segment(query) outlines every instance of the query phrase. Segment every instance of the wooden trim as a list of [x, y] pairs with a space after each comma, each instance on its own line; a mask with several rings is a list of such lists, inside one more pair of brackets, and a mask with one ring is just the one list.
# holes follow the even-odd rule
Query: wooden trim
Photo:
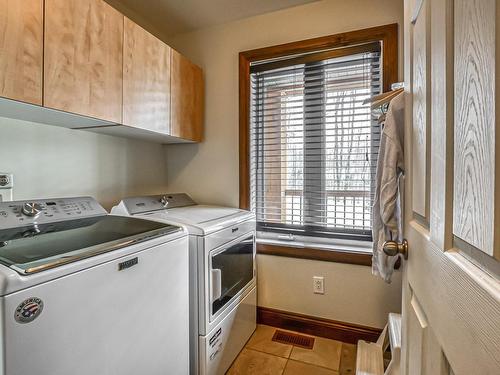
[[294, 258], [333, 262], [358, 265], [367, 266], [372, 266], [372, 253], [365, 253], [348, 251], [307, 248], [294, 247], [265, 244], [257, 244], [257, 253], [267, 255], [282, 256]]
[[242, 53], [240, 53], [239, 58], [239, 198], [240, 208], [246, 209], [250, 209], [250, 162], [249, 158], [250, 146], [250, 138], [249, 136], [250, 122], [250, 60]]
[[332, 339], [348, 343], [356, 344], [358, 340], [363, 340], [371, 342], [376, 342], [382, 331], [381, 329], [350, 323], [342, 322], [290, 312], [257, 306], [257, 323], [294, 331], [325, 338]]
[[316, 62], [339, 57], [354, 55], [366, 52], [381, 52], [381, 47], [380, 42], [373, 42], [339, 48], [307, 54], [296, 57], [280, 60], [268, 62], [252, 66], [250, 72], [252, 73], [271, 70], [294, 65]]
[[250, 205], [249, 199], [250, 193], [249, 142], [250, 114], [250, 85], [249, 80], [250, 66], [252, 62], [310, 52], [317, 52], [357, 44], [381, 41], [383, 57], [383, 85], [384, 91], [390, 90], [390, 85], [398, 80], [398, 23], [381, 26], [305, 40], [274, 46], [240, 52], [239, 57], [239, 170], [239, 198], [240, 208], [249, 209]]

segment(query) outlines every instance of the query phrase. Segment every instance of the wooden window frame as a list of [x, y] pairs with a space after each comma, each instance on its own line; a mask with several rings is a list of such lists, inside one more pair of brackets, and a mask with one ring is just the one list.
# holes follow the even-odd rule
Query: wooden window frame
[[[326, 36], [241, 52], [239, 54], [239, 204], [242, 209], [250, 209], [250, 79], [250, 64], [254, 62], [301, 54], [330, 50], [336, 48], [345, 47], [373, 42], [382, 42], [383, 70], [383, 91], [389, 91], [391, 84], [398, 81], [398, 23], [391, 24]], [[323, 250], [259, 244], [257, 248], [258, 253], [283, 256], [371, 266], [371, 254], [365, 253]]]

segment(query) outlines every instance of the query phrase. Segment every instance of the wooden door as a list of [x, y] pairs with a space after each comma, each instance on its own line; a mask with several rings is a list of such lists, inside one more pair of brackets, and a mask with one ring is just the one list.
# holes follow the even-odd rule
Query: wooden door
[[0, 96], [20, 101], [41, 105], [42, 101], [43, 31], [43, 0], [0, 0]]
[[172, 62], [171, 67], [172, 71], [171, 86], [171, 101], [172, 105], [171, 109], [172, 113], [171, 118], [171, 135], [181, 138], [199, 142], [202, 140], [203, 132], [203, 125], [204, 107], [203, 98], [204, 94], [203, 75], [202, 69], [174, 50], [172, 50]]
[[500, 374], [500, 210], [500, 129], [497, 111], [500, 105], [498, 70], [500, 63], [500, 5], [494, 0], [405, 0], [405, 77], [406, 105], [405, 154], [407, 170], [405, 176], [405, 235], [409, 243], [409, 258], [404, 267], [403, 286], [403, 322], [402, 373], [412, 375], [438, 374], [489, 375]]
[[122, 119], [123, 15], [101, 0], [45, 0], [45, 39], [44, 62], [44, 106], [56, 109], [120, 123]]
[[124, 32], [124, 64], [123, 121], [125, 125], [134, 126], [159, 132], [169, 135], [170, 127], [170, 60], [171, 48], [135, 23], [125, 17]]

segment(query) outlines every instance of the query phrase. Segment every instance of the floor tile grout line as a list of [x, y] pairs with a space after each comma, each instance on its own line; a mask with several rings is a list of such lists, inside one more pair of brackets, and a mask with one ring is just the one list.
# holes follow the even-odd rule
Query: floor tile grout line
[[297, 359], [290, 358], [287, 360], [291, 360], [297, 362], [298, 362], [320, 368], [336, 372], [339, 372], [340, 370], [340, 366], [339, 364], [339, 369], [336, 370], [332, 368], [323, 366], [318, 364], [307, 362], [302, 361]]
[[334, 369], [318, 365], [293, 359], [288, 359], [285, 365], [285, 367], [283, 371], [285, 370], [288, 363], [288, 362], [293, 361], [311, 366], [311, 367], [315, 367], [329, 371], [335, 373], [336, 375], [340, 375], [340, 367], [338, 370], [334, 370]]
[[285, 366], [284, 366], [282, 371], [280, 375], [283, 375], [287, 367], [289, 360], [288, 358], [286, 362], [285, 361]]
[[[289, 360], [289, 358], [287, 358], [279, 356], [269, 353], [264, 352], [256, 349], [250, 348], [246, 346], [242, 349], [245, 349], [259, 353], [264, 354], [266, 354], [270, 356], [282, 359], [285, 359], [285, 365], [283, 368], [283, 369], [279, 375], [283, 375], [284, 372], [287, 364]], [[237, 359], [241, 353], [241, 351], [238, 355]]]
[[[340, 352], [339, 363], [338, 369], [334, 369], [329, 367], [326, 367], [321, 365], [303, 361], [297, 359], [291, 358], [291, 357], [293, 350], [296, 346], [294, 345], [292, 345], [292, 350], [290, 353], [290, 357], [287, 359], [302, 363], [318, 367], [332, 371], [336, 372], [340, 372], [341, 363], [342, 357], [342, 345], [345, 343], [341, 342], [342, 343]], [[338, 340], [333, 340], [336, 341]], [[303, 349], [305, 348], [300, 348]], [[313, 349], [308, 349], [311, 350]]]
[[257, 352], [266, 354], [280, 358], [287, 359], [289, 359], [290, 354], [291, 354], [291, 350], [290, 353], [287, 358], [285, 357], [271, 353], [261, 350], [250, 347], [245, 346], [244, 348], [255, 351]]

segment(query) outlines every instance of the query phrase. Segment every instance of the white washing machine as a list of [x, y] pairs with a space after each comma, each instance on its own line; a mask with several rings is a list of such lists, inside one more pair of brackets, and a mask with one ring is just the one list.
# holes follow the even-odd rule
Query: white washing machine
[[186, 194], [169, 194], [153, 196], [126, 198], [111, 210], [113, 214], [131, 215], [164, 222], [172, 222], [186, 227], [190, 237], [190, 322], [191, 374], [199, 374], [220, 375], [225, 373], [256, 328], [256, 281], [255, 244], [255, 216], [251, 212], [234, 208], [203, 205], [198, 205]]
[[44, 375], [138, 375], [188, 374], [189, 370], [189, 347], [188, 234], [182, 227], [136, 218], [109, 215], [95, 200], [89, 197], [0, 203], [0, 313], [2, 317], [0, 351], [0, 374], [7, 375], [39, 374]]

